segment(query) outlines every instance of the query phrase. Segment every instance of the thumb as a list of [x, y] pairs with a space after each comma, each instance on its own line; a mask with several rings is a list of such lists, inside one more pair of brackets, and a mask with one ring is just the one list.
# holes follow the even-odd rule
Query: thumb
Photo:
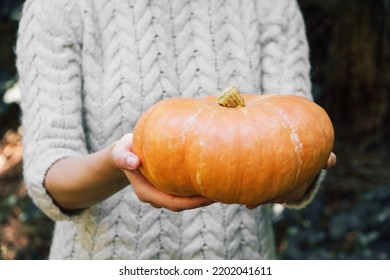
[[138, 169], [140, 165], [140, 159], [134, 154], [130, 152], [124, 152], [122, 153], [117, 153], [113, 154], [113, 160], [116, 167], [123, 170], [127, 170], [132, 171]]
[[132, 134], [128, 134], [124, 136], [120, 139], [120, 140], [114, 143], [114, 146], [112, 150], [112, 159], [116, 167], [123, 170], [135, 170], [139, 168], [140, 164], [140, 160], [138, 156], [131, 152], [132, 146]]

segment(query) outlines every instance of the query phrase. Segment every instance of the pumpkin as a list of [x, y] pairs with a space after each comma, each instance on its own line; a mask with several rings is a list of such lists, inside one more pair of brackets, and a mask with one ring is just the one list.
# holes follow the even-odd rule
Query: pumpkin
[[327, 114], [320, 106], [306, 98], [292, 95], [267, 94], [263, 95], [247, 94], [240, 94], [237, 89], [230, 87], [217, 97], [213, 96], [202, 98], [174, 98], [163, 100], [153, 105], [140, 117], [133, 131], [133, 152], [140, 157], [142, 174], [157, 188], [167, 193], [179, 196], [193, 196], [200, 195], [222, 203], [233, 204], [257, 205], [268, 202], [291, 192], [315, 177], [325, 165], [332, 151], [334, 139], [334, 132], [332, 124]]

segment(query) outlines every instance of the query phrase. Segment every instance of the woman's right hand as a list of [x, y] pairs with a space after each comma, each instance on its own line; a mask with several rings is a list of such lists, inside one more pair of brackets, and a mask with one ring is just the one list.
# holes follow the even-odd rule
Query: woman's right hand
[[141, 162], [138, 156], [132, 152], [132, 148], [133, 134], [130, 133], [125, 135], [118, 141], [114, 143], [114, 147], [112, 149], [112, 159], [115, 165], [124, 172], [131, 183], [136, 194], [141, 201], [149, 204], [156, 208], [165, 208], [176, 212], [184, 210], [192, 209], [212, 204], [214, 201], [201, 196], [183, 197], [168, 194], [161, 191], [150, 183], [143, 175], [140, 170]]

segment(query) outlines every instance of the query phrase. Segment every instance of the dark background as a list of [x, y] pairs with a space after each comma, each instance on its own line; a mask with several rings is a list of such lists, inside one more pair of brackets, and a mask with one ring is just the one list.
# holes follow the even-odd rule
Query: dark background
[[[305, 20], [311, 51], [313, 91], [316, 102], [323, 106], [333, 121], [336, 133], [335, 152], [338, 158], [337, 166], [329, 171], [322, 190], [308, 207], [299, 211], [280, 208], [274, 214], [275, 237], [279, 259], [390, 259], [390, 251], [390, 66], [390, 0], [355, 0], [351, 1], [333, 0], [299, 0]], [[47, 259], [53, 225], [35, 206], [27, 196], [22, 177], [22, 152], [20, 120], [20, 109], [18, 104], [4, 95], [17, 82], [14, 53], [15, 41], [22, 0], [0, 0], [0, 259]]]

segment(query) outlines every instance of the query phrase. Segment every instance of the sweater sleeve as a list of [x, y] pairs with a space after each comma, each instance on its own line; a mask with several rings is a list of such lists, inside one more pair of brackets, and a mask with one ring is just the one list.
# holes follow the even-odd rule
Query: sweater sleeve
[[[259, 13], [261, 33], [260, 38], [260, 45], [262, 52], [262, 58], [261, 62], [262, 70], [262, 92], [266, 93], [289, 94], [300, 95], [312, 100], [310, 73], [309, 48], [306, 33], [305, 25], [300, 8], [296, 0], [276, 0], [274, 1], [263, 1]], [[312, 201], [323, 181], [326, 171], [322, 170], [309, 187], [304, 197], [299, 201], [292, 203], [285, 204], [285, 206], [293, 208], [302, 208]]]
[[67, 157], [83, 155], [87, 153], [83, 128], [81, 87], [82, 83], [80, 61], [80, 44], [78, 44], [70, 22], [74, 25], [69, 12], [72, 1], [50, 0], [29, 0], [25, 2], [19, 27], [16, 49], [19, 84], [22, 96], [22, 114], [24, 161], [24, 176], [27, 189], [30, 196], [36, 205], [49, 217], [54, 220], [64, 220], [77, 218], [78, 215], [68, 216], [58, 208], [44, 187], [45, 174], [52, 164], [61, 159]]

